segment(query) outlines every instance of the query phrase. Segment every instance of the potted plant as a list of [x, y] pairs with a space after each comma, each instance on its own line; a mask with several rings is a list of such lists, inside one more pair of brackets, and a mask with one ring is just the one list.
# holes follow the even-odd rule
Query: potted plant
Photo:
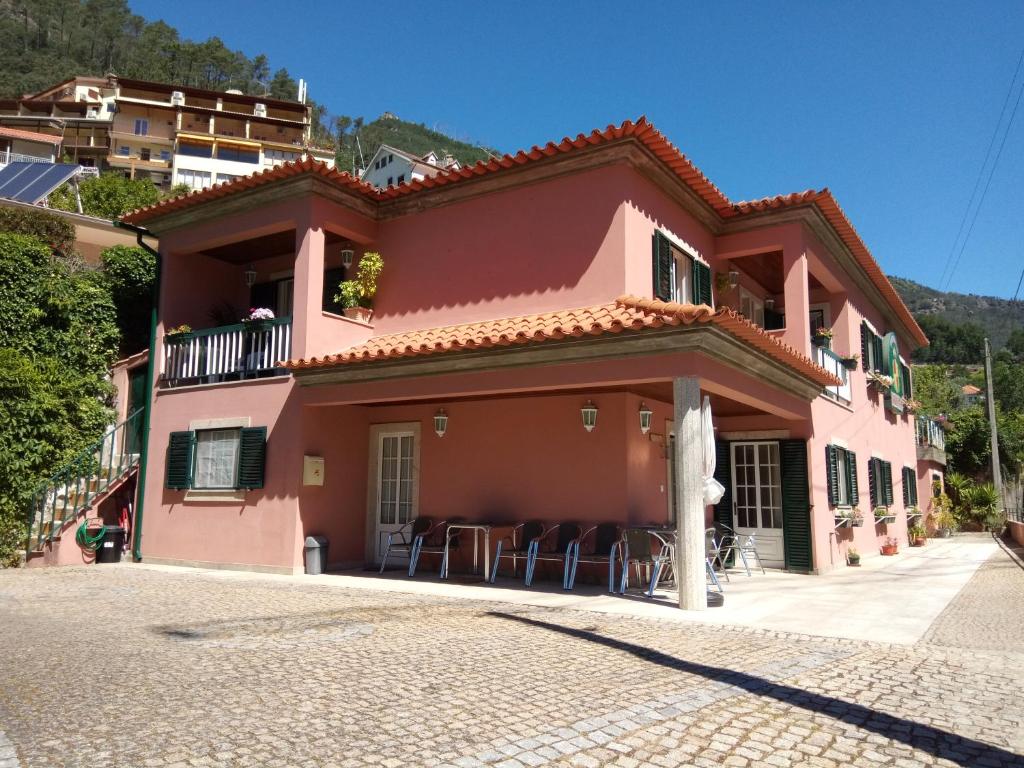
[[923, 525], [917, 523], [910, 527], [908, 534], [911, 546], [924, 546], [926, 543], [926, 531]]
[[373, 252], [364, 253], [359, 262], [355, 279], [343, 281], [339, 285], [339, 292], [335, 297], [335, 301], [340, 302], [346, 317], [368, 323], [372, 318], [372, 307], [377, 288], [377, 281], [383, 269], [383, 260], [379, 253]]
[[895, 516], [891, 516], [887, 507], [880, 505], [874, 508], [873, 512], [876, 523], [886, 523], [890, 522], [890, 518]]
[[195, 338], [190, 326], [186, 324], [181, 324], [166, 331], [166, 341], [173, 344], [180, 344]]
[[869, 385], [872, 385], [882, 390], [887, 390], [891, 388], [893, 384], [893, 379], [891, 376], [875, 371], [868, 371], [867, 377]]
[[892, 537], [887, 537], [886, 541], [881, 547], [881, 554], [885, 556], [892, 556], [898, 554], [898, 540]]
[[914, 399], [908, 399], [904, 401], [905, 410], [910, 413], [917, 413], [923, 408], [923, 404], [919, 401]]
[[859, 354], [855, 353], [841, 358], [841, 362], [846, 369], [850, 371], [856, 370], [860, 359]]
[[821, 326], [815, 330], [812, 341], [816, 345], [830, 350], [833, 333], [829, 327]]
[[953, 530], [956, 526], [956, 519], [952, 511], [952, 505], [950, 499], [946, 494], [943, 493], [933, 499], [934, 519], [936, 530], [936, 536], [940, 538], [949, 538]]
[[857, 507], [853, 507], [850, 512], [851, 521], [852, 527], [859, 527], [863, 526], [864, 521], [864, 517], [862, 511]]
[[847, 562], [849, 566], [859, 567], [860, 563], [860, 555], [857, 549], [851, 545], [847, 550]]
[[266, 329], [275, 317], [274, 312], [268, 308], [251, 308], [247, 316], [241, 319], [247, 333], [255, 333]]

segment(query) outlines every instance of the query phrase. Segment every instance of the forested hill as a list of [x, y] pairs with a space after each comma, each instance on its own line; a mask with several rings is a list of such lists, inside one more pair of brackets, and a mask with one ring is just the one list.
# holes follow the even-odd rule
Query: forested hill
[[[425, 155], [432, 150], [442, 157], [446, 151], [464, 165], [469, 165], [488, 158], [492, 154], [498, 154], [497, 151], [454, 138], [420, 123], [409, 122], [387, 113], [369, 123], [365, 123], [362, 117], [341, 116], [334, 119], [334, 128], [339, 139], [338, 168], [349, 172], [369, 161], [381, 144], [387, 144], [419, 156]], [[362, 161], [359, 153], [361, 148]]]
[[904, 278], [892, 277], [891, 281], [913, 314], [924, 326], [939, 326], [942, 320], [955, 325], [969, 324], [979, 327], [984, 335], [988, 336], [994, 349], [1004, 348], [1011, 333], [1016, 329], [1024, 328], [1024, 302], [991, 297], [940, 291]]

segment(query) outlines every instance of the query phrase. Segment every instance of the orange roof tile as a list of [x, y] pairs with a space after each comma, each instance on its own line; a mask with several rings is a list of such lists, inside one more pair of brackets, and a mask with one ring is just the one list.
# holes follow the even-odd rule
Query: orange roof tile
[[124, 221], [137, 224], [151, 218], [266, 184], [307, 173], [320, 175], [344, 188], [355, 191], [376, 202], [381, 202], [444, 187], [587, 149], [631, 138], [640, 142], [681, 181], [693, 190], [723, 220], [739, 216], [806, 204], [816, 205], [854, 255], [858, 262], [921, 345], [928, 345], [927, 338], [828, 189], [807, 191], [746, 202], [733, 203], [677, 148], [642, 115], [636, 122], [627, 120], [618, 126], [610, 125], [606, 128], [539, 147], [453, 170], [445, 170], [433, 176], [384, 189], [380, 189], [310, 158], [286, 164], [201, 191], [162, 201], [154, 205], [134, 211], [123, 217]]
[[13, 139], [17, 139], [34, 142], [51, 144], [56, 146], [62, 144], [62, 138], [58, 136], [2, 126], [0, 126], [0, 136]]
[[728, 308], [715, 310], [705, 305], [671, 303], [623, 295], [614, 302], [602, 305], [379, 336], [336, 354], [318, 358], [291, 360], [281, 365], [294, 370], [302, 370], [433, 355], [454, 352], [541, 343], [546, 341], [695, 324], [716, 325], [737, 338], [823, 386], [839, 385], [840, 380], [805, 356]]

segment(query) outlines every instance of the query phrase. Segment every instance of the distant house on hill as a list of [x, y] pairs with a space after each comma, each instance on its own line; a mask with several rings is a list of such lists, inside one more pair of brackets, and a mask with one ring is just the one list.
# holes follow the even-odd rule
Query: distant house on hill
[[984, 401], [984, 397], [980, 388], [970, 384], [966, 384], [961, 389], [961, 402], [964, 407], [969, 407], [975, 405]]
[[458, 170], [462, 167], [453, 156], [447, 153], [440, 155], [432, 150], [421, 157], [382, 143], [360, 176], [362, 180], [376, 187], [383, 188], [435, 176], [446, 170]]

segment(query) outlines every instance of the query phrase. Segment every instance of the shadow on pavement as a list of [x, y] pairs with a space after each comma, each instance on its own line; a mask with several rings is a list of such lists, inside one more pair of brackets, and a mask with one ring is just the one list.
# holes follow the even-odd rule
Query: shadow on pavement
[[603, 636], [585, 629], [577, 629], [500, 611], [490, 611], [487, 615], [563, 634], [625, 652], [654, 664], [735, 686], [751, 694], [770, 698], [814, 712], [824, 713], [834, 718], [963, 766], [1024, 766], [1022, 757], [1001, 748], [910, 720], [890, 715], [862, 705], [808, 691], [739, 671], [683, 660], [650, 648]]

